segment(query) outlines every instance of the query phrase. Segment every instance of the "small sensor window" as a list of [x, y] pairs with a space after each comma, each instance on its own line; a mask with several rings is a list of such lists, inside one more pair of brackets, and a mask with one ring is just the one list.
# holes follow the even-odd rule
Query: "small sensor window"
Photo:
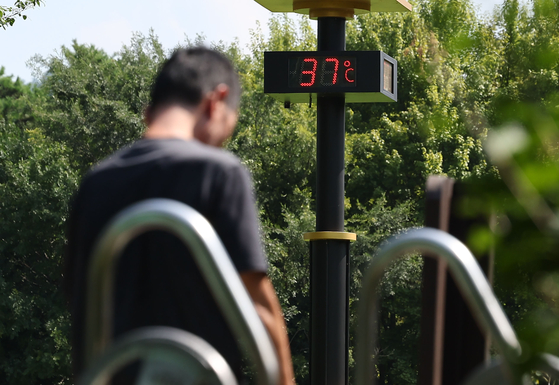
[[384, 74], [383, 87], [384, 91], [386, 91], [390, 93], [394, 93], [394, 64], [386, 60], [384, 60]]

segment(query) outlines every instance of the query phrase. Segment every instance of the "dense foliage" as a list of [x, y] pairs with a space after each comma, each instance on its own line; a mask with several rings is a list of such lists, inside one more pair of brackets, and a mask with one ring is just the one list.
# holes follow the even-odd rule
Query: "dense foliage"
[[[551, 311], [544, 330], [530, 310], [537, 297], [529, 282], [536, 282], [551, 303], [557, 300], [556, 275], [539, 272], [556, 266], [556, 221], [537, 222], [543, 214], [523, 207], [521, 195], [538, 193], [553, 215], [557, 204], [557, 109], [559, 41], [559, 0], [535, 0], [528, 6], [520, 6], [516, 0], [506, 0], [500, 12], [487, 18], [477, 15], [469, 1], [420, 0], [411, 14], [373, 14], [358, 17], [347, 26], [347, 48], [354, 50], [383, 50], [398, 60], [400, 99], [394, 104], [352, 104], [346, 108], [346, 227], [360, 236], [352, 248], [351, 306], [352, 328], [362, 272], [379, 242], [407, 227], [422, 225], [424, 184], [428, 175], [441, 174], [461, 180], [477, 180], [482, 199], [471, 201], [470, 214], [500, 209], [497, 266], [503, 273], [527, 284], [520, 289], [501, 278], [498, 290], [511, 317], [521, 325], [527, 340], [534, 341], [533, 350], [558, 351], [559, 345], [542, 341], [559, 341], [558, 322]], [[33, 58], [38, 83], [30, 86], [0, 72], [0, 353], [0, 377], [8, 384], [48, 384], [71, 383], [68, 340], [69, 320], [59, 288], [68, 204], [84, 172], [98, 160], [141, 136], [144, 126], [141, 116], [156, 69], [168, 54], [154, 34], [134, 36], [131, 42], [112, 56], [93, 46], [76, 43], [53, 56]], [[307, 21], [278, 16], [271, 19], [269, 38], [254, 30], [252, 44], [245, 50], [234, 44], [214, 44], [235, 62], [241, 75], [243, 90], [239, 125], [227, 147], [241, 158], [253, 174], [270, 272], [286, 315], [298, 384], [308, 384], [309, 291], [308, 248], [300, 234], [314, 229], [315, 134], [316, 108], [297, 104], [288, 109], [263, 93], [263, 51], [268, 50], [312, 50], [316, 45], [315, 34]], [[416, 383], [421, 258], [411, 258], [390, 269], [383, 284], [378, 373], [383, 384], [412, 384]], [[482, 141], [493, 126], [504, 126], [500, 132], [525, 138], [522, 146], [512, 146], [512, 155], [494, 159], [506, 184], [502, 182], [482, 151]], [[519, 166], [534, 186], [533, 190], [509, 192]], [[488, 245], [483, 228], [472, 239], [472, 246], [481, 250]], [[518, 161], [507, 169], [511, 159]]]

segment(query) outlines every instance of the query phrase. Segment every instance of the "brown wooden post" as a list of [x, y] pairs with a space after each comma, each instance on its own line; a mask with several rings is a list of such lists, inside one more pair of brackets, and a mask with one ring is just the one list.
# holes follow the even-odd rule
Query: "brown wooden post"
[[[489, 339], [480, 331], [458, 289], [445, 264], [431, 258], [425, 258], [423, 274], [421, 332], [420, 340], [419, 385], [455, 385], [463, 381], [472, 370], [488, 359]], [[460, 217], [456, 206], [466, 193], [466, 185], [445, 177], [433, 176], [428, 179], [426, 191], [426, 204], [425, 225], [448, 232], [467, 244], [468, 230], [477, 223], [484, 219], [465, 219]], [[490, 256], [477, 257], [486, 274], [491, 278], [493, 261]]]

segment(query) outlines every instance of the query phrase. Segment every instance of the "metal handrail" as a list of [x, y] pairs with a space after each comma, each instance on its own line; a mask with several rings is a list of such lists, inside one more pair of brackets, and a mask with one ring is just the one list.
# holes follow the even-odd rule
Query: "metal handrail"
[[506, 315], [500, 305], [476, 260], [467, 247], [454, 237], [442, 231], [429, 228], [411, 230], [401, 235], [393, 237], [383, 244], [373, 258], [367, 271], [364, 275], [359, 308], [359, 317], [356, 361], [357, 365], [357, 384], [374, 383], [376, 377], [373, 373], [374, 365], [370, 365], [373, 354], [369, 344], [376, 345], [376, 333], [374, 322], [370, 322], [376, 315], [376, 292], [385, 269], [396, 259], [412, 252], [424, 252], [426, 256], [439, 258], [447, 262], [449, 269], [481, 328], [490, 334], [504, 358], [505, 371], [510, 383], [515, 383], [519, 377], [516, 368], [516, 364], [522, 361], [522, 348]]
[[207, 220], [195, 210], [183, 203], [168, 199], [159, 198], [140, 202], [120, 212], [110, 223], [100, 237], [89, 264], [87, 287], [86, 330], [85, 352], [86, 362], [90, 364], [107, 346], [112, 336], [113, 300], [112, 295], [116, 268], [119, 257], [124, 248], [132, 239], [145, 232], [155, 230], [167, 231], [178, 237], [188, 248], [227, 322], [256, 367], [258, 384], [263, 385], [276, 385], [279, 381], [279, 365], [274, 347], [234, 266], [218, 236]]
[[[501, 360], [496, 360], [483, 367], [479, 368], [469, 375], [469, 377], [460, 385], [487, 385], [506, 384], [505, 373], [506, 375], [505, 363]], [[531, 385], [530, 373], [526, 369], [540, 371], [545, 373], [554, 379], [559, 379], [559, 358], [553, 355], [545, 353], [541, 353], [535, 356], [530, 366], [526, 368], [523, 374], [521, 372], [517, 383], [524, 385]]]
[[[174, 370], [178, 369], [180, 373], [175, 373], [174, 377], [182, 379], [188, 378], [192, 384], [220, 385], [238, 385], [236, 377], [223, 357], [219, 352], [204, 340], [186, 331], [174, 328], [158, 326], [160, 327], [147, 327], [134, 330], [121, 337], [117, 342], [109, 347], [105, 354], [84, 372], [77, 385], [106, 385], [117, 371], [133, 361], [142, 359], [157, 363], [163, 360], [171, 365]], [[188, 373], [183, 372], [188, 369]]]

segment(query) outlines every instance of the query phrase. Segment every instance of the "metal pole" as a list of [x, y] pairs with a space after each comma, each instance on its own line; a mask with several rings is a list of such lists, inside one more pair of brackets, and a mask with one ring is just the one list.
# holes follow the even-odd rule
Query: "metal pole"
[[[317, 231], [343, 231], [344, 227], [344, 159], [345, 137], [345, 95], [318, 95], [317, 108], [317, 213]], [[318, 51], [345, 51], [345, 18], [325, 17], [318, 19]]]
[[[348, 383], [348, 360], [349, 248], [349, 241], [333, 237], [311, 241], [311, 327], [310, 376], [312, 385], [344, 385]], [[316, 232], [344, 232], [344, 159], [345, 137], [345, 95], [319, 95], [317, 102], [317, 147]], [[318, 51], [345, 51], [345, 18], [337, 17], [323, 17], [318, 19]]]
[[[474, 317], [468, 308], [453, 277], [449, 273], [445, 261], [425, 258], [423, 271], [422, 308], [420, 343], [421, 348], [418, 385], [448, 385], [462, 383], [473, 370], [489, 358], [490, 338], [479, 329]], [[427, 227], [437, 228], [450, 234], [465, 242], [469, 231], [475, 225], [482, 224], [485, 220], [481, 218], [466, 219], [459, 216], [455, 207], [467, 193], [465, 185], [445, 177], [432, 176], [427, 180], [425, 223]], [[478, 256], [478, 262], [485, 271], [491, 283], [492, 259], [490, 255]]]

